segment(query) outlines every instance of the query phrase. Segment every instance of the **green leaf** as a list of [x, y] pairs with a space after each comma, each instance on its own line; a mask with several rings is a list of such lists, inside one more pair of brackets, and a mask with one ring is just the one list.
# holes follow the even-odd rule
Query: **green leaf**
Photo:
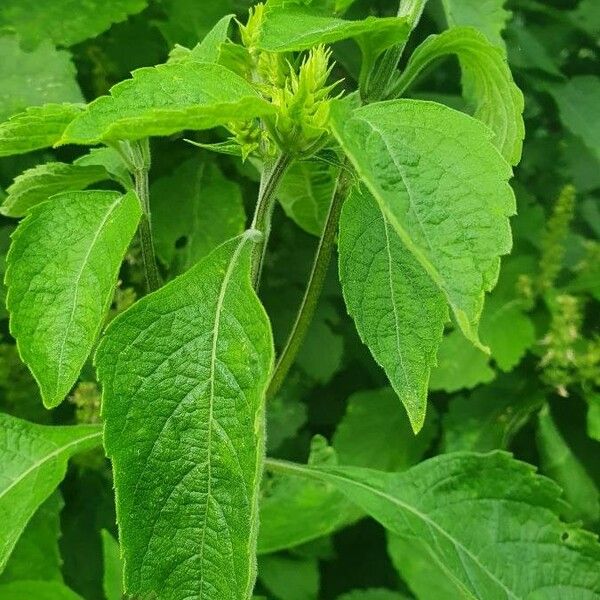
[[60, 535], [60, 512], [65, 504], [60, 493], [57, 489], [41, 505], [30, 519], [14, 548], [4, 570], [0, 576], [0, 584], [21, 580], [62, 581], [61, 567], [62, 563], [58, 543]]
[[[401, 474], [387, 473], [353, 467], [311, 467], [270, 460], [270, 467], [285, 472], [293, 472], [331, 483], [391, 532], [412, 543], [428, 556], [428, 564], [435, 565], [438, 576], [452, 583], [464, 598], [554, 598], [573, 597], [592, 598], [600, 592], [600, 547], [592, 534], [559, 521], [560, 489], [548, 479], [537, 476], [531, 466], [515, 460], [506, 453], [497, 452], [486, 455], [465, 453], [446, 454], [426, 461]], [[536, 564], [535, 570], [522, 565], [526, 556], [527, 564]]]
[[340, 223], [339, 250], [339, 269], [343, 292], [348, 311], [353, 318], [361, 338], [369, 348], [375, 359], [384, 369], [392, 385], [406, 409], [415, 433], [421, 429], [426, 414], [427, 394], [430, 370], [436, 363], [436, 356], [448, 315], [445, 298], [412, 253], [403, 244], [382, 208], [368, 192], [361, 194], [354, 190], [344, 203]]
[[8, 195], [0, 208], [0, 213], [9, 217], [23, 217], [34, 206], [47, 200], [59, 192], [76, 191], [82, 190], [92, 184], [108, 179], [109, 175], [104, 168], [97, 166], [82, 166], [57, 162], [49, 162], [37, 166], [26, 171], [17, 177], [7, 190]]
[[152, 136], [166, 136], [185, 129], [199, 130], [211, 128], [237, 120], [245, 120], [272, 113], [274, 110], [247, 81], [220, 65], [191, 61], [143, 68], [133, 71], [131, 79], [122, 82], [111, 88], [111, 95], [98, 98], [88, 105], [85, 111], [69, 125], [59, 143], [91, 144], [119, 140], [136, 140]]
[[581, 138], [586, 145], [594, 154], [597, 160], [600, 160], [600, 118], [597, 107], [600, 103], [600, 82], [597, 77], [591, 75], [574, 77], [564, 84], [545, 84], [545, 88], [551, 93], [559, 108], [561, 121], [572, 133]]
[[104, 571], [103, 582], [103, 589], [106, 596], [107, 600], [120, 600], [123, 596], [123, 579], [122, 575], [123, 567], [120, 552], [120, 547], [118, 543], [107, 530], [102, 530], [101, 533], [103, 552]]
[[35, 206], [16, 230], [8, 257], [6, 280], [8, 288], [7, 300], [11, 331], [17, 342], [21, 356], [40, 385], [44, 405], [49, 408], [59, 405], [75, 382], [96, 340], [111, 302], [120, 266], [136, 228], [141, 213], [137, 197], [131, 192], [124, 196], [108, 191], [81, 191], [56, 195], [52, 200]]
[[501, 34], [511, 16], [510, 12], [504, 8], [506, 0], [441, 0], [449, 27], [462, 26], [470, 26], [484, 33], [492, 44], [504, 48], [505, 44]]
[[0, 27], [5, 26], [17, 31], [28, 49], [37, 46], [40, 40], [50, 39], [58, 46], [71, 46], [86, 39], [94, 37], [106, 30], [114, 23], [125, 20], [129, 15], [139, 12], [147, 6], [147, 0], [90, 0], [83, 2], [76, 0], [46, 0], [42, 3], [32, 0], [3, 0], [0, 10]]
[[332, 108], [332, 127], [335, 135], [356, 168], [359, 177], [373, 195], [391, 227], [446, 297], [462, 330], [471, 341], [478, 343], [477, 325], [483, 306], [484, 294], [496, 285], [501, 255], [508, 253], [512, 245], [508, 216], [515, 212], [515, 198], [507, 181], [511, 175], [511, 169], [491, 143], [489, 131], [482, 123], [442, 105], [417, 100], [396, 100], [366, 106], [349, 112], [339, 103]]
[[0, 63], [0, 80], [2, 84], [0, 91], [0, 122], [28, 107], [50, 103], [73, 102], [84, 102], [75, 77], [75, 68], [72, 63], [70, 54], [66, 51], [56, 50], [48, 40], [44, 40], [34, 52], [24, 52], [20, 47], [16, 36], [0, 32], [0, 55], [3, 59]]
[[195, 46], [191, 50], [182, 46], [176, 46], [171, 52], [169, 56], [169, 62], [179, 62], [187, 60], [193, 60], [199, 62], [203, 62], [216, 63], [220, 57], [221, 44], [225, 43], [228, 38], [228, 32], [233, 15], [226, 15], [220, 19], [206, 35], [203, 40]]
[[395, 17], [381, 18], [371, 17], [358, 21], [346, 20], [319, 14], [312, 10], [298, 6], [291, 6], [268, 8], [265, 14], [258, 44], [261, 49], [274, 52], [299, 51], [309, 49], [318, 44], [329, 44], [354, 37], [360, 45], [368, 44], [376, 53], [394, 45], [404, 42], [409, 35], [410, 29], [408, 22], [405, 18]]
[[295, 161], [287, 171], [277, 191], [278, 199], [286, 214], [300, 227], [309, 233], [317, 236], [321, 236], [335, 187], [336, 169], [323, 162], [315, 161]]
[[450, 393], [463, 389], [471, 389], [483, 383], [488, 383], [494, 379], [496, 373], [489, 367], [489, 357], [478, 348], [469, 343], [457, 329], [443, 338], [437, 356], [437, 366], [432, 370], [429, 385], [431, 390], [443, 390]]
[[453, 397], [449, 402], [448, 411], [444, 416], [442, 448], [443, 452], [469, 451], [474, 452], [485, 452], [497, 449], [508, 449], [513, 438], [529, 420], [533, 412], [539, 409], [545, 400], [536, 383], [530, 386], [523, 378], [503, 375], [491, 385], [482, 386], [466, 397], [460, 396]]
[[436, 434], [435, 417], [432, 416], [425, 421], [425, 425], [418, 435], [414, 435], [409, 421], [399, 406], [395, 392], [388, 387], [377, 390], [365, 391], [353, 394], [348, 400], [346, 412], [336, 430], [332, 443], [340, 462], [347, 465], [375, 468], [384, 471], [401, 471], [418, 462], [430, 446]]
[[93, 448], [101, 444], [101, 431], [99, 427], [90, 425], [72, 426], [44, 426], [34, 424], [0, 413], [0, 461], [2, 465], [2, 475], [0, 482], [0, 572], [4, 569], [19, 537], [35, 512], [50, 495], [62, 480], [65, 474], [68, 460], [76, 453]]
[[595, 523], [600, 517], [600, 498], [598, 489], [593, 480], [569, 447], [557, 427], [547, 405], [538, 413], [538, 425], [536, 433], [537, 444], [540, 455], [543, 472], [554, 479], [564, 489], [564, 496], [570, 505], [569, 509], [564, 511], [564, 516], [569, 520], [581, 520], [585, 523]]
[[83, 600], [80, 596], [68, 588], [64, 584], [57, 582], [27, 581], [18, 581], [0, 585], [0, 597], [4, 600], [22, 600], [31, 598], [37, 600]]
[[47, 104], [42, 106], [36, 106], [28, 108], [23, 112], [14, 115], [7, 121], [0, 124], [0, 157], [25, 153], [54, 145], [61, 137], [68, 124], [83, 110], [79, 105], [71, 104]]
[[493, 132], [493, 142], [507, 161], [514, 165], [520, 161], [523, 140], [525, 132], [523, 118], [524, 100], [521, 92], [514, 82], [504, 54], [501, 49], [491, 45], [484, 35], [475, 29], [466, 27], [455, 27], [440, 34], [428, 37], [413, 53], [395, 88], [400, 96], [418, 75], [422, 73], [433, 61], [445, 56], [455, 54], [458, 58], [461, 66], [463, 94], [472, 111], [474, 117], [486, 124]]
[[270, 555], [259, 558], [259, 577], [261, 581], [274, 597], [280, 600], [313, 600], [319, 596], [319, 574], [318, 561], [314, 559], [306, 559], [274, 555]]
[[122, 185], [125, 190], [133, 189], [134, 185], [128, 167], [120, 153], [113, 148], [104, 147], [92, 148], [90, 152], [76, 159], [73, 164], [80, 167], [87, 167], [91, 166], [100, 167], [104, 169], [112, 179]]
[[210, 162], [191, 159], [179, 165], [172, 175], [161, 178], [152, 184], [150, 195], [157, 256], [176, 273], [185, 271], [223, 242], [242, 233], [246, 219], [240, 190], [238, 185], [224, 177], [214, 162]]
[[590, 438], [600, 442], [600, 394], [596, 393], [589, 393], [586, 398], [588, 405], [586, 424], [587, 433]]
[[408, 600], [408, 597], [399, 593], [384, 589], [366, 589], [364, 590], [356, 590], [345, 594], [337, 598], [337, 600]]
[[165, 600], [194, 596], [224, 600], [240, 600], [250, 597], [254, 583], [259, 483], [263, 466], [264, 440], [264, 395], [273, 360], [273, 344], [268, 319], [251, 286], [249, 269], [255, 231], [226, 242], [183, 275], [138, 302], [112, 322], [97, 351], [96, 362], [103, 391], [106, 450], [113, 463], [120, 535], [125, 567], [125, 592], [142, 596], [154, 594]]

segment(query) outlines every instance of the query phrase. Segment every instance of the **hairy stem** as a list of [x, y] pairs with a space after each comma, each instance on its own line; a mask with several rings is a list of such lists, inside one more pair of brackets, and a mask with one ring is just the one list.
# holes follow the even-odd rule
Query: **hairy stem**
[[255, 246], [252, 261], [251, 275], [254, 288], [258, 288], [267, 247], [270, 234], [272, 213], [275, 204], [277, 188], [292, 160], [291, 156], [283, 152], [275, 160], [270, 163], [265, 164], [261, 178], [259, 193], [251, 228], [262, 232], [262, 238]]
[[285, 379], [298, 353], [314, 315], [327, 273], [333, 250], [342, 206], [351, 184], [351, 176], [345, 163], [338, 177], [321, 238], [318, 245], [308, 283], [295, 320], [285, 345], [277, 363], [267, 391], [267, 398], [274, 396], [279, 390]]
[[155, 256], [154, 244], [151, 223], [151, 212], [150, 208], [148, 175], [150, 167], [150, 151], [148, 138], [139, 141], [125, 144], [123, 148], [123, 154], [133, 175], [135, 188], [140, 204], [142, 215], [138, 228], [138, 233], [147, 288], [148, 292], [156, 291], [160, 286], [160, 278]]

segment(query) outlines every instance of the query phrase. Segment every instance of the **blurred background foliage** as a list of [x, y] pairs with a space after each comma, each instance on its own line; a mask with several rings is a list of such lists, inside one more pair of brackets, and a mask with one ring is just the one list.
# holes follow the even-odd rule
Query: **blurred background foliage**
[[[482, 324], [482, 340], [491, 347], [491, 357], [483, 354], [456, 332], [447, 331], [431, 380], [430, 411], [424, 431], [414, 439], [400, 403], [386, 386], [386, 378], [359, 339], [345, 309], [334, 266], [310, 332], [287, 384], [268, 407], [268, 448], [271, 455], [305, 461], [314, 435], [330, 439], [340, 462], [398, 471], [428, 456], [449, 451], [508, 449], [560, 483], [570, 504], [566, 518], [580, 520], [590, 529], [599, 531], [600, 351], [600, 7], [596, 0], [508, 0], [486, 0], [497, 19], [483, 30], [493, 42], [505, 47], [516, 80], [525, 94], [526, 136], [522, 160], [514, 175], [519, 214], [513, 219], [514, 252], [504, 260], [499, 284], [487, 299]], [[174, 44], [193, 47], [223, 14], [245, 15], [249, 0], [121, 0], [72, 2], [77, 19], [54, 18], [51, 1], [3, 0], [0, 8], [0, 121], [27, 107], [48, 102], [84, 102], [103, 94], [137, 68], [164, 62]], [[408, 591], [394, 565], [402, 548], [387, 539], [382, 529], [339, 498], [303, 483], [297, 499], [333, 510], [343, 528], [280, 552], [275, 529], [260, 539], [259, 592], [278, 600], [333, 599], [359, 587]], [[19, 579], [19, 553], [44, 551], [46, 568], [33, 575], [39, 579], [60, 578], [87, 600], [111, 599], [103, 583], [104, 563], [115, 559], [110, 534], [116, 535], [110, 468], [100, 454], [94, 453], [75, 459], [60, 490], [47, 501], [32, 522], [0, 581]], [[161, 269], [168, 279], [189, 267], [198, 252], [195, 227], [209, 227], [219, 213], [203, 211], [208, 197], [215, 206], [224, 194], [248, 213], [258, 188], [258, 175], [251, 163], [209, 154], [177, 138], [152, 140], [152, 200]], [[331, 189], [326, 165], [308, 169], [301, 165], [289, 174], [282, 190], [261, 295], [272, 320], [277, 344], [282, 344], [299, 303]], [[34, 381], [20, 360], [7, 326], [7, 315], [2, 303], [0, 314], [0, 410], [39, 423], [98, 422], [100, 400], [92, 366], [88, 365], [68, 402], [51, 412], [44, 410]], [[449, 58], [441, 68], [421, 79], [410, 95], [461, 105], [459, 67]], [[0, 159], [0, 200], [16, 175], [35, 165], [57, 160], [68, 162], [78, 157], [77, 149], [69, 147]], [[143, 291], [139, 252], [133, 245], [123, 269], [111, 316], [127, 308]], [[446, 26], [449, 0], [431, 0], [410, 46]], [[276, 525], [278, 514], [290, 514], [288, 483], [266, 480], [263, 508]], [[360, 58], [356, 46], [344, 43], [335, 46], [336, 76], [351, 82]], [[356, 0], [349, 9], [348, 17], [393, 14], [390, 0]], [[0, 263], [1, 269], [16, 221], [0, 216]], [[200, 143], [223, 140], [223, 131], [189, 134]], [[479, 25], [476, 12], [461, 15], [462, 24]], [[389, 600], [403, 596], [380, 593]], [[313, 443], [313, 461], [320, 459]]]

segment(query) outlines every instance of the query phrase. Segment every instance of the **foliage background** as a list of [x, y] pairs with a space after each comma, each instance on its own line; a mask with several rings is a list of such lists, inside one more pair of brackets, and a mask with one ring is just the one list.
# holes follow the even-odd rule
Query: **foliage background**
[[[415, 443], [400, 404], [386, 387], [386, 379], [356, 335], [346, 311], [333, 267], [313, 325], [288, 383], [268, 409], [268, 447], [271, 455], [305, 462], [313, 435], [320, 434], [333, 442], [341, 462], [396, 470], [443, 451], [506, 448], [559, 482], [572, 506], [567, 518], [581, 519], [590, 530], [598, 531], [600, 508], [598, 501], [600, 421], [600, 204], [600, 89], [599, 70], [600, 10], [594, 0], [512, 0], [501, 11], [502, 0], [488, 1], [498, 12], [498, 24], [485, 33], [506, 47], [514, 76], [526, 97], [526, 134], [523, 156], [514, 178], [519, 210], [513, 221], [514, 252], [504, 260], [500, 283], [488, 300], [482, 323], [482, 339], [492, 347], [491, 358], [471, 347], [463, 337], [448, 331], [431, 380], [430, 413], [426, 427]], [[250, 3], [243, 0], [121, 0], [107, 3], [106, 15], [96, 14], [93, 26], [68, 27], [41, 3], [11, 2], [0, 8], [0, 121], [29, 106], [52, 102], [93, 100], [138, 67], [163, 63], [174, 44], [193, 46], [220, 17], [233, 11], [243, 16]], [[28, 530], [35, 546], [55, 558], [56, 569], [35, 574], [36, 578], [60, 577], [88, 600], [104, 599], [103, 574], [111, 543], [102, 544], [102, 536], [116, 535], [111, 473], [101, 456], [92, 453], [74, 460], [59, 494], [53, 495]], [[284, 552], [265, 555], [259, 561], [260, 593], [280, 600], [332, 599], [357, 588], [387, 588], [409, 594], [393, 564], [383, 529], [365, 518], [337, 533]], [[152, 200], [165, 277], [184, 269], [192, 233], [185, 218], [172, 218], [202, 203], [202, 194], [185, 173], [194, 162], [216, 164], [229, 182], [219, 181], [220, 190], [242, 197], [248, 214], [258, 187], [256, 170], [227, 157], [209, 155], [179, 138], [152, 140]], [[281, 201], [287, 211], [278, 210], [261, 294], [273, 322], [276, 343], [282, 344], [300, 300], [316, 242], [313, 234], [324, 215], [319, 212], [319, 188]], [[43, 409], [35, 383], [20, 360], [8, 331], [6, 310], [0, 309], [0, 410], [41, 424], [97, 421], [99, 397], [91, 365], [86, 369], [69, 402], [50, 412]], [[69, 147], [0, 159], [0, 200], [15, 177], [25, 169], [53, 160], [69, 162], [78, 156], [76, 148]], [[420, 82], [413, 94], [461, 106], [457, 64], [451, 60]], [[133, 246], [124, 267], [112, 314], [125, 309], [143, 290], [138, 248]], [[415, 45], [445, 23], [441, 3], [432, 1], [410, 45]], [[356, 47], [344, 43], [335, 47], [336, 75], [350, 77], [359, 61]], [[393, 13], [387, 0], [359, 0], [352, 6], [350, 17]], [[0, 265], [3, 261], [16, 222], [0, 217]], [[198, 141], [220, 141], [220, 132], [189, 135]]]

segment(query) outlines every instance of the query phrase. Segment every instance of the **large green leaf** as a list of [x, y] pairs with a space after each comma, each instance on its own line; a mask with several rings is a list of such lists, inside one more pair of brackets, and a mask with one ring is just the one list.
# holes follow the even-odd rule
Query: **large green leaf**
[[147, 6], [147, 0], [88, 0], [84, 2], [77, 0], [47, 0], [40, 2], [33, 0], [4, 0], [0, 6], [0, 27], [7, 26], [17, 31], [26, 45], [34, 48], [41, 40], [50, 39], [58, 46], [70, 46], [89, 38], [94, 37], [107, 29], [114, 23], [125, 20], [127, 16], [141, 11]]
[[94, 183], [108, 179], [109, 175], [105, 169], [99, 166], [85, 166], [56, 162], [49, 162], [37, 166], [24, 172], [16, 178], [7, 190], [7, 196], [0, 208], [0, 214], [11, 217], [23, 217], [30, 208], [49, 199], [53, 195], [62, 192], [82, 190]]
[[101, 443], [101, 429], [96, 426], [44, 426], [34, 424], [0, 413], [0, 462], [2, 466], [2, 473], [0, 477], [0, 572], [5, 568], [8, 559], [20, 535], [35, 512], [50, 495], [62, 480], [65, 474], [68, 460], [73, 454], [95, 447]]
[[447, 305], [444, 296], [415, 257], [404, 245], [375, 199], [367, 192], [362, 194], [355, 190], [345, 202], [340, 220], [339, 259], [340, 278], [347, 307], [356, 324], [358, 332], [371, 351], [375, 359], [384, 369], [392, 385], [405, 407], [415, 433], [420, 430], [425, 419], [430, 369], [436, 364], [436, 356], [448, 315]]
[[493, 142], [508, 162], [514, 165], [519, 162], [525, 130], [523, 119], [524, 100], [521, 92], [514, 82], [503, 51], [490, 43], [482, 33], [470, 27], [455, 27], [437, 35], [430, 36], [414, 51], [397, 84], [397, 94], [402, 94], [415, 78], [436, 60], [453, 54], [458, 57], [462, 71], [463, 94], [471, 108], [474, 117], [484, 122], [494, 133]]
[[132, 78], [118, 84], [111, 89], [111, 94], [94, 100], [66, 129], [60, 143], [92, 144], [117, 140], [136, 140], [152, 136], [164, 136], [186, 129], [207, 129], [238, 120], [246, 120], [275, 111], [247, 81], [220, 65], [187, 61], [138, 69], [132, 73]]
[[436, 576], [452, 584], [462, 597], [472, 599], [571, 598], [595, 598], [600, 592], [600, 547], [592, 534], [560, 521], [558, 514], [561, 507], [560, 488], [548, 479], [536, 475], [532, 466], [515, 460], [505, 453], [497, 452], [486, 455], [465, 453], [447, 454], [425, 461], [401, 475], [351, 467], [308, 467], [282, 461], [269, 461], [270, 467], [287, 473], [295, 473], [328, 482], [335, 486], [391, 532], [412, 543], [435, 569]]
[[491, 43], [504, 48], [505, 44], [501, 34], [504, 30], [511, 14], [504, 6], [507, 0], [441, 0], [449, 26], [471, 26], [484, 33]]
[[139, 596], [154, 595], [165, 600], [193, 597], [220, 600], [240, 600], [250, 597], [255, 579], [255, 549], [258, 524], [258, 494], [264, 455], [264, 395], [273, 360], [273, 346], [268, 319], [250, 284], [250, 260], [254, 230], [223, 244], [186, 273], [134, 305], [112, 322], [98, 349], [96, 361], [102, 386], [106, 449], [113, 462], [121, 543], [125, 563], [125, 592]]
[[48, 103], [75, 102], [82, 102], [83, 98], [75, 78], [75, 68], [67, 51], [57, 50], [47, 39], [33, 52], [25, 52], [20, 48], [17, 36], [0, 32], [0, 80], [2, 84], [0, 91], [0, 122], [30, 106], [36, 106]]
[[60, 512], [65, 504], [60, 493], [57, 489], [40, 506], [33, 515], [20, 536], [0, 577], [0, 584], [21, 580], [62, 581], [61, 567], [62, 563], [58, 543], [60, 535]]
[[360, 44], [368, 44], [369, 48], [378, 51], [405, 41], [410, 31], [410, 27], [406, 18], [396, 17], [381, 18], [371, 17], [358, 21], [352, 21], [324, 15], [305, 7], [290, 5], [290, 6], [270, 8], [266, 11], [260, 35], [259, 45], [262, 49], [274, 52], [298, 51], [308, 49], [319, 44], [329, 44], [346, 39], [353, 38]]
[[156, 250], [158, 255], [175, 273], [184, 271], [206, 255], [221, 243], [242, 233], [245, 223], [245, 212], [239, 187], [233, 182], [225, 178], [213, 162], [192, 159], [183, 163], [170, 175], [157, 180], [151, 187], [151, 203]]
[[485, 293], [495, 286], [498, 275], [501, 255], [509, 252], [512, 243], [508, 216], [515, 212], [515, 198], [507, 181], [511, 175], [511, 169], [491, 143], [489, 130], [479, 121], [439, 104], [413, 100], [397, 100], [364, 106], [349, 112], [341, 102], [332, 109], [332, 127], [335, 135], [356, 169], [360, 179], [372, 193], [388, 223], [446, 297], [462, 330], [471, 341], [478, 343], [477, 328]]
[[141, 215], [138, 200], [133, 191], [124, 196], [116, 192], [81, 191], [59, 194], [50, 201], [35, 206], [16, 230], [8, 257], [6, 280], [8, 287], [7, 300], [11, 331], [17, 341], [21, 356], [39, 383], [44, 403], [48, 408], [60, 404], [75, 382], [95, 342], [112, 299], [120, 266]]
[[74, 104], [47, 104], [40, 106], [34, 106], [14, 115], [7, 121], [0, 124], [0, 157], [24, 153], [54, 145], [63, 134], [66, 127], [82, 110], [81, 106]]

